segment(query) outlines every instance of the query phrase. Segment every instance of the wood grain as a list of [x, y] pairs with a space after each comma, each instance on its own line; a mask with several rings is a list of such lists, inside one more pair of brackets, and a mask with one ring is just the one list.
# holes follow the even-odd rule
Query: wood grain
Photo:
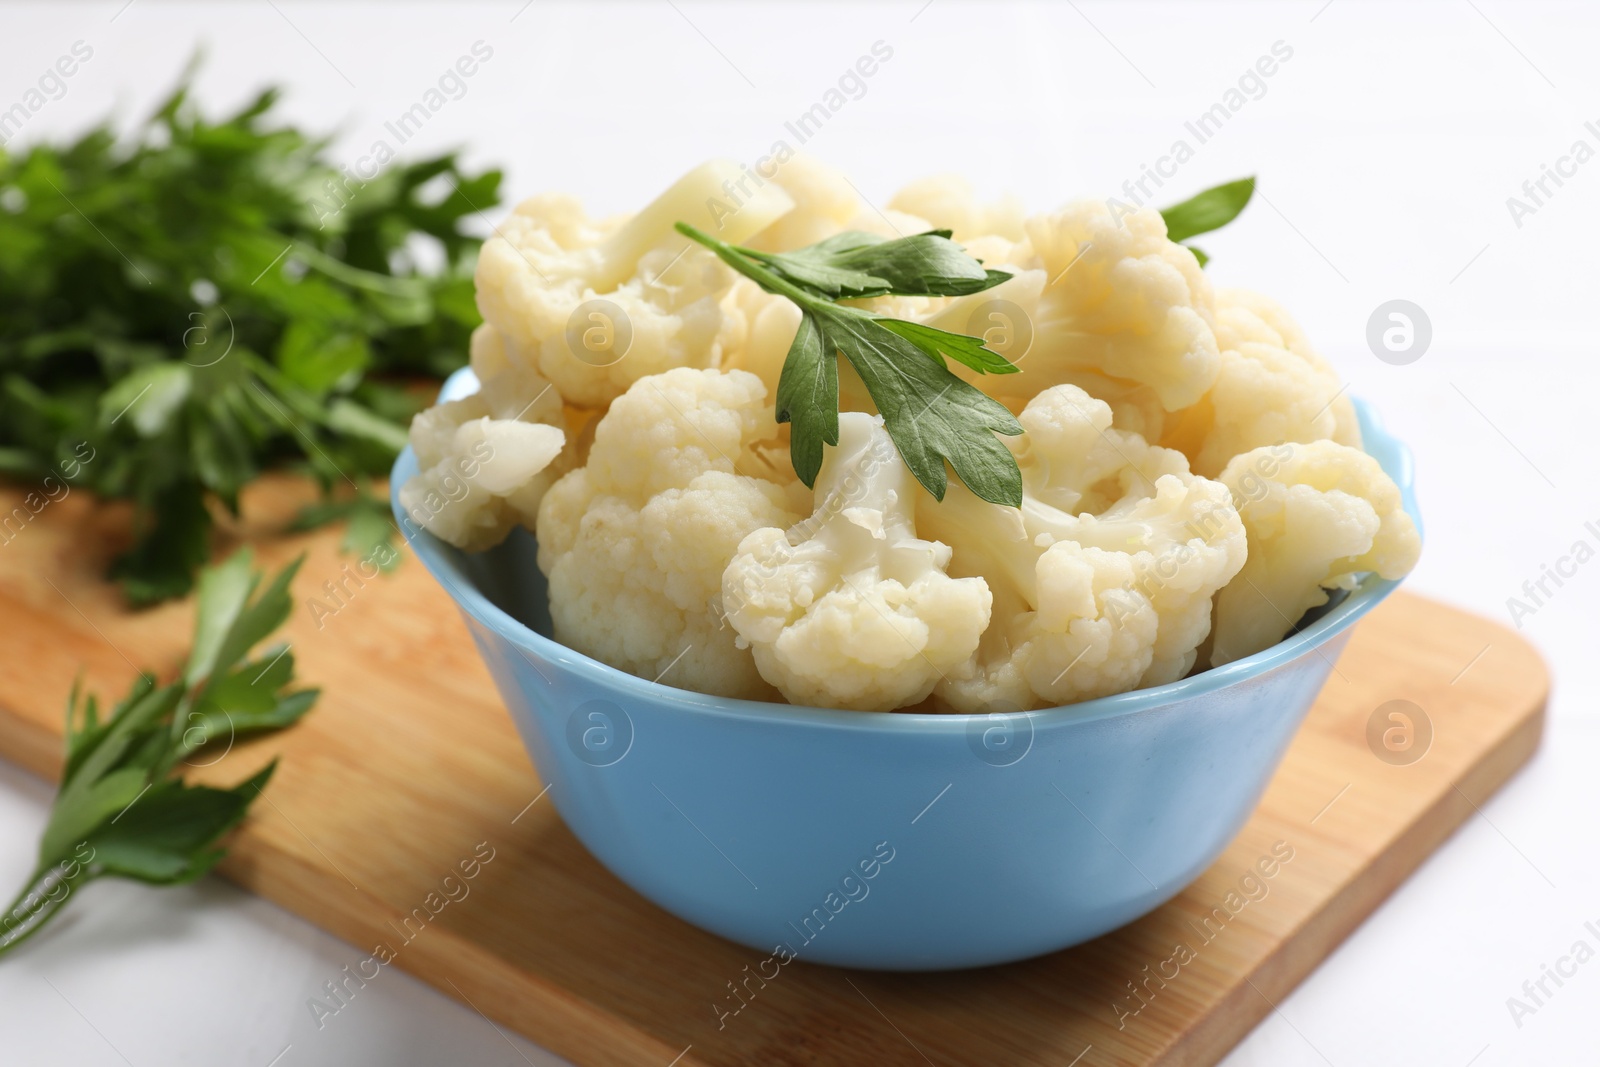
[[[221, 873], [351, 942], [351, 970], [381, 943], [394, 951], [392, 962], [579, 1064], [833, 1064], [1208, 1064], [1216, 1061], [1529, 757], [1540, 739], [1548, 677], [1536, 652], [1502, 626], [1401, 593], [1361, 624], [1253, 818], [1222, 858], [1174, 901], [1134, 924], [1076, 949], [1004, 968], [933, 975], [882, 975], [792, 963], [719, 1029], [713, 1006], [761, 955], [695, 930], [637, 897], [592, 860], [539, 797], [542, 788], [450, 601], [412, 558], [389, 577], [360, 580], [331, 531], [287, 539], [270, 533], [305, 487], [273, 479], [254, 490], [230, 536], [252, 540], [269, 564], [307, 551], [289, 631], [304, 680], [325, 689], [319, 708], [298, 728], [279, 738], [237, 746], [219, 765], [196, 770], [201, 779], [236, 780], [278, 751], [284, 762]], [[101, 695], [120, 695], [140, 667], [170, 675], [186, 652], [193, 606], [182, 602], [131, 615], [100, 575], [126, 535], [127, 512], [75, 492], [0, 537], [0, 753], [46, 777], [59, 772], [62, 704], [76, 674]], [[1367, 720], [1381, 703], [1412, 700], [1433, 722], [1432, 747], [1412, 765], [1389, 765], [1367, 747]], [[1257, 883], [1266, 893], [1230, 911], [1229, 895], [1276, 846], [1294, 856]], [[441, 880], [453, 871], [468, 895], [442, 904]], [[475, 854], [494, 853], [468, 880], [459, 873]], [[1206, 942], [1196, 928], [1209, 914], [1216, 935]], [[23, 497], [0, 491], [0, 516]], [[1172, 964], [1181, 943], [1194, 958]]]

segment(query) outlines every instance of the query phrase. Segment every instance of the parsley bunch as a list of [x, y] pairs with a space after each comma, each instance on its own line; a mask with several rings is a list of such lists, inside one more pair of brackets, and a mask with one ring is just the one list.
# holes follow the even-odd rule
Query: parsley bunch
[[[185, 593], [207, 557], [214, 505], [236, 511], [240, 489], [267, 467], [288, 465], [313, 475], [326, 489], [387, 472], [418, 403], [398, 387], [373, 379], [373, 374], [443, 375], [464, 361], [470, 331], [478, 322], [471, 276], [479, 241], [462, 229], [466, 217], [498, 203], [499, 171], [465, 175], [452, 155], [389, 166], [367, 181], [339, 171], [322, 140], [271, 120], [275, 89], [222, 121], [208, 121], [191, 106], [186, 80], [126, 143], [103, 125], [70, 144], [39, 144], [12, 156], [0, 149], [0, 473], [37, 484], [86, 442], [93, 451], [74, 483], [135, 505], [135, 540], [113, 568], [131, 602], [142, 604]], [[360, 493], [318, 513], [324, 517], [386, 514], [387, 506]], [[418, 249], [430, 247], [440, 267], [433, 273], [419, 267]], [[387, 523], [364, 522], [367, 537], [387, 535]]]
[[236, 738], [291, 726], [314, 706], [319, 690], [290, 688], [295, 664], [287, 645], [270, 645], [251, 658], [249, 653], [285, 621], [293, 607], [288, 587], [300, 561], [283, 569], [262, 587], [263, 574], [253, 568], [248, 548], [200, 574], [194, 644], [182, 676], [161, 686], [144, 674], [103, 721], [94, 695], [80, 701], [76, 685], [67, 705], [67, 759], [32, 877], [0, 918], [0, 955], [39, 931], [84, 884], [100, 877], [117, 876], [157, 885], [187, 884], [210, 870], [225, 854], [216, 842], [241, 821], [275, 769], [276, 760], [231, 789], [186, 785], [179, 775], [185, 766], [206, 766], [221, 759]]

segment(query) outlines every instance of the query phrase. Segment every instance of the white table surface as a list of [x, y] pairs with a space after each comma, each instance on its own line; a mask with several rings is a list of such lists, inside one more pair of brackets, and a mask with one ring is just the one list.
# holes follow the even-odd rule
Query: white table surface
[[[805, 7], [710, 5], [682, 0], [617, 7], [495, 7], [115, 3], [8, 5], [0, 19], [0, 110], [81, 39], [94, 55], [23, 129], [20, 142], [72, 133], [113, 108], [127, 120], [145, 113], [198, 43], [207, 47], [200, 97], [230, 108], [269, 79], [289, 85], [286, 114], [313, 127], [341, 129], [340, 156], [353, 161], [476, 40], [494, 49], [461, 98], [439, 111], [407, 151], [467, 144], [469, 162], [504, 164], [511, 199], [548, 189], [579, 191], [599, 209], [633, 208], [703, 157], [753, 160], [878, 40], [894, 55], [808, 146], [881, 204], [907, 178], [951, 168], [1042, 209], [1074, 195], [1108, 195], [1159, 155], [1280, 39], [1294, 55], [1170, 183], [1166, 203], [1219, 181], [1257, 173], [1262, 196], [1233, 227], [1204, 239], [1218, 283], [1261, 287], [1286, 303], [1359, 394], [1374, 400], [1416, 452], [1429, 543], [1410, 587], [1509, 621], [1507, 601], [1600, 519], [1595, 437], [1600, 348], [1592, 321], [1600, 301], [1600, 161], [1589, 162], [1518, 226], [1505, 202], [1581, 138], [1600, 148], [1600, 72], [1593, 60], [1600, 10], [1491, 0], [1409, 5], [1354, 2], [966, 7], [948, 0]], [[1600, 915], [1597, 626], [1600, 563], [1586, 565], [1523, 628], [1551, 658], [1557, 681], [1543, 750], [1235, 1050], [1228, 1065], [1437, 1064], [1452, 1067], [1594, 1062], [1600, 962], [1588, 963], [1519, 1027], [1505, 1003], [1569, 948]], [[561, 1061], [393, 969], [318, 1030], [305, 1003], [326, 978], [363, 954], [273, 906], [214, 879], [179, 891], [96, 883], [51, 931], [0, 965], [0, 1062], [96, 1065], [547, 1064]], [[51, 792], [41, 781], [0, 763], [0, 884], [24, 876]], [[1433, 344], [1414, 364], [1379, 361], [1365, 342], [1368, 315], [1395, 297], [1417, 302], [1432, 320]]]

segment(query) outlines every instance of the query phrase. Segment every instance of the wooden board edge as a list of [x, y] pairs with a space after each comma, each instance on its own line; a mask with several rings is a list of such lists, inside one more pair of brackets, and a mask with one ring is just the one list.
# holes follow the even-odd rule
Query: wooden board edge
[[[682, 1055], [689, 1050], [677, 1048], [555, 984], [534, 978], [473, 942], [446, 932], [446, 936], [411, 958], [423, 965], [405, 970], [449, 998], [465, 1002], [486, 1019], [507, 1026], [543, 1048], [583, 1067], [636, 1067], [640, 1064], [677, 1064], [688, 1067], [695, 1061]], [[538, 984], [540, 1000], [530, 1001], [523, 993], [530, 981]], [[481, 992], [468, 1001], [464, 986], [479, 985]], [[538, 1033], [528, 1022], [529, 1015], [539, 1018]]]
[[1543, 737], [1549, 693], [1548, 673], [1537, 704], [1516, 725], [1502, 743], [1487, 751], [1451, 789], [1446, 790], [1385, 850], [1343, 886], [1221, 999], [1192, 1029], [1176, 1037], [1170, 1050], [1152, 1062], [1152, 1067], [1214, 1067], [1295, 988], [1333, 953], [1370, 915], [1477, 811], [1477, 805], [1504, 786], [1533, 757]]
[[[506, 1026], [546, 1049], [585, 1067], [632, 1067], [643, 1062], [667, 1063], [682, 1051], [554, 983], [523, 972], [484, 947], [443, 927], [430, 927], [395, 955], [391, 963], [454, 1001], [462, 1003], [496, 1025]], [[251, 855], [231, 854], [216, 870], [228, 881], [271, 902], [351, 946], [355, 957], [367, 954], [361, 946], [394, 938], [384, 924], [400, 922], [405, 916], [362, 893], [363, 906], [328, 907], [329, 900], [352, 900], [350, 886], [328, 871], [305, 863], [301, 858], [258, 842]], [[331, 971], [327, 977], [337, 982], [343, 975]]]
[[[670, 1062], [680, 1051], [559, 986], [519, 971], [483, 947], [442, 928], [429, 930], [428, 942], [395, 958], [401, 969], [453, 1000], [461, 1002], [501, 1025], [505, 1025], [545, 1048], [585, 1067], [632, 1067], [641, 1062]], [[333, 922], [323, 903], [347, 895], [350, 888], [325, 869], [306, 864], [301, 857], [258, 840], [248, 854], [233, 850], [213, 872], [233, 884], [280, 907], [361, 953], [361, 943], [383, 939], [382, 924], [403, 918], [396, 909], [375, 907], [376, 900], [367, 896], [368, 907], [360, 916], [345, 908], [335, 909]], [[54, 787], [64, 761], [61, 737], [0, 702], [0, 713], [15, 730], [6, 758]], [[461, 987], [477, 989], [483, 975], [495, 975], [488, 993], [468, 999]], [[526, 1014], [535, 1008], [543, 1017], [537, 1030], [527, 1023]], [[539, 997], [532, 1006], [524, 995], [531, 983]], [[626, 1048], [619, 1048], [619, 1033], [627, 1034]], [[257, 811], [251, 818], [270, 817], [266, 811]]]

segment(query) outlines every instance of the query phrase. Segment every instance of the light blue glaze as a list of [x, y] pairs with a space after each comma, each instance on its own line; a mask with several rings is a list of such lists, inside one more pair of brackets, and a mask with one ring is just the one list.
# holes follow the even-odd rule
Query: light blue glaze
[[[637, 679], [553, 642], [533, 538], [522, 531], [487, 554], [464, 554], [417, 529], [395, 502], [395, 511], [419, 558], [456, 601], [566, 825], [605, 866], [641, 894], [682, 919], [769, 955], [781, 943], [807, 961], [875, 969], [922, 970], [995, 964], [1058, 950], [1125, 924], [1171, 898], [1213, 862], [1246, 821], [1342, 649], [1350, 626], [1396, 587], [1373, 577], [1306, 629], [1258, 655], [1165, 686], [994, 720], [971, 716], [841, 712], [717, 698]], [[1357, 401], [1366, 448], [1402, 488], [1407, 511], [1417, 520], [1410, 453]], [[869, 880], [841, 881], [875, 850], [894, 857]], [[393, 467], [394, 492], [417, 468], [409, 448]], [[477, 383], [463, 371], [446, 384], [445, 398], [471, 393]]]

